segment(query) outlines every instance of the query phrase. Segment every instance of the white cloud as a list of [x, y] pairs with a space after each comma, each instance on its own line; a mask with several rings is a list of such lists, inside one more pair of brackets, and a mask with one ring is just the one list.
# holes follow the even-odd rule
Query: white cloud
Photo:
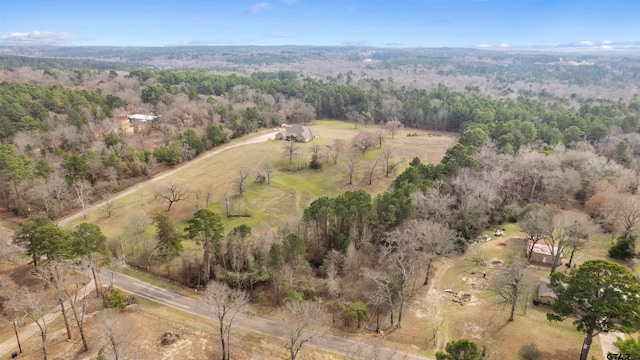
[[12, 32], [4, 34], [0, 36], [0, 42], [15, 43], [45, 44], [59, 43], [64, 42], [72, 40], [72, 36], [68, 33], [64, 32], [54, 33], [56, 32], [48, 32], [33, 31], [29, 32]]
[[480, 44], [476, 46], [479, 48], [488, 48], [492, 47], [488, 44]]
[[260, 3], [258, 3], [251, 6], [247, 9], [247, 12], [251, 14], [256, 14], [261, 11], [270, 9], [272, 7], [268, 4], [270, 3], [262, 2]]
[[595, 45], [594, 42], [590, 41], [581, 41], [577, 43], [576, 46], [585, 47], [591, 47]]
[[503, 43], [501, 44], [500, 45], [501, 48], [506, 48], [510, 47], [510, 44], [505, 43]]
[[603, 40], [602, 43], [604, 45], [612, 45], [613, 42], [609, 40]]

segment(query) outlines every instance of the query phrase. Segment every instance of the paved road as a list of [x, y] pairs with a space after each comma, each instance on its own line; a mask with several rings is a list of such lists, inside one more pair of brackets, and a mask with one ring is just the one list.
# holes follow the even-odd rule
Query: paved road
[[[203, 155], [181, 165], [173, 169], [164, 172], [153, 178], [135, 185], [122, 192], [115, 195], [108, 200], [113, 201], [120, 199], [136, 192], [146, 187], [151, 184], [158, 182], [210, 157], [231, 149], [241, 146], [263, 142], [274, 137], [274, 133], [272, 132], [229, 145], [208, 152]], [[85, 212], [88, 213], [96, 210], [102, 207], [106, 204], [107, 200], [91, 205], [84, 211], [81, 210], [75, 213], [58, 220], [57, 224], [62, 227], [68, 223], [82, 216]]]
[[[174, 308], [200, 316], [197, 300], [180, 295], [113, 271], [107, 270], [102, 276], [104, 285], [113, 281], [113, 285], [125, 291]], [[366, 359], [393, 359], [424, 360], [425, 358], [366, 343], [331, 335], [323, 335], [310, 341], [307, 345], [326, 351], [357, 358]], [[214, 150], [176, 168], [165, 172], [151, 179], [136, 185], [114, 196], [111, 200], [117, 200], [138, 191], [151, 184], [166, 178], [188, 167], [209, 157], [230, 149], [267, 140], [273, 137], [274, 133], [268, 133]], [[280, 323], [267, 319], [243, 314], [236, 326], [245, 330], [251, 331], [278, 338], [284, 339], [284, 332]], [[21, 341], [26, 341], [26, 339], [39, 333], [36, 323], [24, 327], [19, 331]], [[16, 350], [17, 345], [14, 337], [0, 344], [0, 355], [7, 355]], [[81, 211], [58, 220], [57, 225], [62, 226], [82, 216], [85, 211]], [[103, 201], [86, 208], [87, 213], [99, 209], [107, 202]], [[0, 227], [0, 230], [12, 235], [12, 231]], [[60, 313], [56, 311], [50, 316], [58, 317]]]
[[[197, 300], [174, 293], [114, 271], [107, 270], [103, 276], [103, 284], [110, 284], [125, 291], [174, 308], [203, 317], [198, 311], [199, 306]], [[390, 359], [425, 360], [426, 358], [389, 349], [332, 335], [322, 335], [311, 340], [307, 345], [326, 351], [338, 354], [361, 359]], [[278, 338], [285, 339], [285, 334], [281, 323], [260, 317], [242, 314], [235, 326], [247, 330]]]

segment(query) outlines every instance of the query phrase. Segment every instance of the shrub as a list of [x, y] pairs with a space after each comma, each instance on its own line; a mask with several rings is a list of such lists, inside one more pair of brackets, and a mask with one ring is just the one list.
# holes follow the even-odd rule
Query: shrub
[[367, 320], [369, 317], [370, 311], [366, 304], [359, 300], [358, 300], [347, 307], [345, 313], [345, 319], [349, 322], [354, 319], [357, 321], [357, 327], [360, 328], [362, 322]]
[[538, 349], [536, 344], [532, 343], [524, 345], [520, 348], [518, 354], [521, 360], [541, 360], [542, 358], [542, 354], [540, 350]]
[[127, 303], [123, 294], [119, 289], [114, 288], [110, 291], [108, 296], [107, 297], [107, 306], [110, 308], [120, 309], [124, 309], [127, 305]]
[[630, 234], [626, 234], [619, 238], [616, 242], [609, 250], [608, 254], [611, 258], [624, 260], [632, 258], [635, 256], [635, 236]]
[[313, 154], [310, 162], [309, 167], [316, 170], [321, 169], [322, 165], [323, 164], [319, 161], [318, 156], [317, 154]]
[[435, 354], [437, 360], [481, 360], [483, 356], [477, 345], [473, 342], [467, 339], [459, 339], [461, 340], [448, 342], [445, 348], [446, 352], [439, 351]]

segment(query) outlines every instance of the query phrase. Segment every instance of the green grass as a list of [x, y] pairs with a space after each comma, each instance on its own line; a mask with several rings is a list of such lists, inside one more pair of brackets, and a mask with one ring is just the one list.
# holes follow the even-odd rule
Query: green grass
[[[321, 196], [336, 196], [347, 190], [365, 189], [374, 195], [385, 190], [394, 177], [383, 177], [382, 166], [378, 166], [372, 187], [365, 182], [366, 163], [376, 156], [377, 150], [370, 151], [360, 163], [353, 185], [347, 185], [345, 168], [341, 161], [336, 165], [323, 163], [323, 168], [317, 171], [307, 168], [300, 170], [290, 170], [282, 152], [282, 143], [277, 141], [267, 141], [260, 143], [237, 147], [202, 160], [169, 177], [116, 201], [118, 207], [108, 219], [103, 211], [94, 211], [87, 214], [87, 219], [77, 219], [66, 227], [72, 227], [83, 221], [99, 224], [109, 240], [120, 240], [127, 225], [138, 213], [151, 214], [156, 211], [164, 211], [167, 204], [160, 204], [154, 200], [154, 188], [172, 182], [185, 183], [193, 190], [211, 191], [211, 202], [209, 208], [221, 214], [227, 231], [240, 224], [246, 224], [256, 229], [274, 229], [299, 221], [303, 211], [312, 201]], [[418, 155], [425, 161], [439, 161], [448, 147], [455, 143], [457, 136], [450, 134], [438, 137], [426, 136], [426, 132], [417, 131], [424, 135], [418, 138], [404, 136], [400, 133], [393, 140], [387, 135], [385, 146], [391, 147], [401, 157], [408, 160]], [[354, 129], [352, 124], [339, 121], [321, 120], [310, 125], [320, 134], [320, 138], [310, 143], [299, 145], [310, 158], [310, 147], [317, 145], [323, 146], [333, 143], [334, 139], [341, 139], [348, 142], [361, 131], [380, 131], [373, 127]], [[238, 193], [234, 182], [240, 169], [251, 172], [244, 200], [244, 209], [252, 215], [248, 218], [224, 218], [224, 193], [232, 195]], [[194, 213], [194, 205], [187, 201], [174, 204], [170, 213], [180, 229], [184, 227], [184, 221]], [[255, 174], [266, 160], [278, 165], [269, 185], [254, 184]], [[154, 232], [147, 230], [142, 236], [146, 239], [153, 240]]]

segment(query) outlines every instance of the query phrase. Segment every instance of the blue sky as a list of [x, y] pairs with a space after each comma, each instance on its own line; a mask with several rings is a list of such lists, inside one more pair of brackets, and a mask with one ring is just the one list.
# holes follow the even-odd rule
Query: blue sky
[[257, 0], [253, 1], [215, 0], [141, 0], [6, 0], [0, 2], [0, 44], [38, 44], [116, 46], [216, 45], [347, 45], [425, 47], [521, 47], [542, 46], [621, 47], [631, 44], [640, 46], [640, 0], [367, 0]]

